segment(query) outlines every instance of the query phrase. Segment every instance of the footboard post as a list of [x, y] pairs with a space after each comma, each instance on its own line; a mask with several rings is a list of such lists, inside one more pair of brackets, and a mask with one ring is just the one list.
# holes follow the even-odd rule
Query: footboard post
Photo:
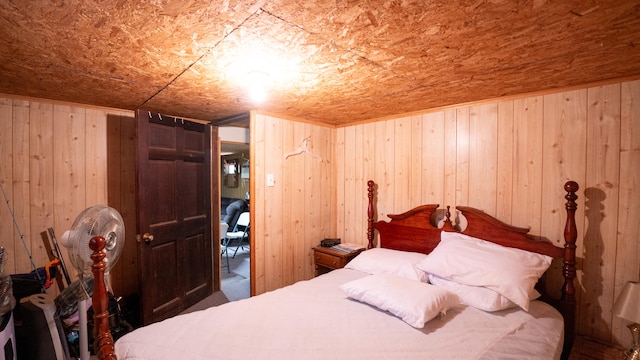
[[92, 300], [92, 305], [94, 312], [94, 326], [93, 330], [94, 342], [94, 350], [100, 360], [108, 359], [109, 360], [116, 360], [115, 350], [112, 335], [109, 328], [108, 295], [104, 278], [106, 266], [104, 261], [105, 254], [103, 250], [106, 245], [106, 240], [100, 236], [95, 236], [90, 241], [89, 246], [92, 251], [91, 259], [93, 260], [92, 269], [94, 277], [94, 286]]
[[562, 289], [561, 300], [562, 306], [565, 307], [565, 345], [563, 351], [563, 358], [568, 357], [575, 334], [575, 305], [576, 307], [574, 280], [576, 277], [576, 249], [577, 231], [575, 218], [575, 214], [577, 207], [576, 201], [578, 197], [576, 194], [579, 188], [578, 184], [572, 180], [565, 183], [564, 188], [567, 193], [564, 197], [567, 201], [565, 205], [567, 216], [564, 232], [565, 243], [564, 248], [563, 272], [564, 282]]
[[375, 185], [374, 181], [370, 180], [367, 182], [368, 188], [368, 204], [367, 213], [368, 217], [367, 226], [367, 235], [368, 243], [367, 248], [370, 249], [374, 247], [374, 199]]

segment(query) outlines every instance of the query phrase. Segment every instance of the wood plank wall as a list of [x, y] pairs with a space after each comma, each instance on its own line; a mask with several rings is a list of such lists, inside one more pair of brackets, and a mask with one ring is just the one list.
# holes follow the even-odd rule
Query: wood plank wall
[[[29, 252], [36, 267], [44, 267], [49, 259], [40, 233], [52, 226], [59, 240], [65, 230], [69, 229], [78, 214], [87, 207], [97, 204], [106, 204], [108, 200], [107, 171], [108, 167], [107, 134], [107, 117], [132, 117], [132, 113], [127, 111], [90, 108], [41, 101], [0, 98], [0, 183], [7, 197], [9, 208], [3, 197], [0, 209], [0, 245], [5, 247], [9, 253], [3, 270], [8, 273], [29, 273], [32, 269]], [[122, 274], [128, 260], [121, 259], [111, 272]], [[75, 270], [68, 260], [67, 251], [62, 248], [72, 279], [75, 279]], [[55, 284], [49, 291], [55, 296], [60, 291]], [[11, 215], [12, 210], [19, 230], [14, 225]], [[24, 238], [25, 245], [20, 241], [21, 234]], [[135, 283], [131, 286], [137, 287], [137, 278]]]
[[577, 217], [579, 233], [577, 253], [579, 257], [578, 332], [603, 341], [627, 345], [632, 342], [625, 322], [610, 314], [614, 301], [626, 281], [640, 280], [640, 191], [640, 80], [546, 95], [457, 107], [442, 111], [336, 129], [336, 149], [337, 235], [345, 241], [365, 243], [366, 225], [366, 181], [373, 178], [378, 184], [378, 219], [386, 219], [387, 214], [400, 212], [424, 203], [474, 206], [508, 223], [531, 228], [531, 232], [560, 244], [565, 220], [563, 184], [569, 179], [580, 183]]
[[[333, 134], [336, 129], [299, 122], [281, 119], [258, 113], [252, 113], [250, 134], [251, 138], [250, 164], [251, 192], [252, 254], [251, 269], [252, 275], [251, 288], [252, 294], [260, 294], [298, 281], [312, 278], [314, 274], [312, 247], [318, 245], [321, 239], [335, 235], [335, 193], [333, 176]], [[294, 152], [305, 138], [309, 139], [308, 148], [319, 160], [306, 153], [284, 157], [289, 153]], [[275, 187], [266, 186], [266, 174], [274, 174]]]

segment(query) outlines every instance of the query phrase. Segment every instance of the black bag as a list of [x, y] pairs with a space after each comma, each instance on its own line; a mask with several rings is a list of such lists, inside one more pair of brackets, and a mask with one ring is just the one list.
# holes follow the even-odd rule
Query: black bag
[[[45, 287], [47, 279], [47, 269], [43, 267], [32, 271], [32, 272], [25, 274], [12, 274], [10, 275], [12, 282], [13, 296], [18, 302], [23, 298], [36, 294], [45, 292], [46, 287]], [[57, 267], [50, 267], [50, 279], [56, 277], [57, 273]]]
[[323, 247], [331, 247], [335, 245], [337, 245], [341, 243], [341, 239], [339, 238], [326, 238], [322, 240], [321, 239], [320, 245]]

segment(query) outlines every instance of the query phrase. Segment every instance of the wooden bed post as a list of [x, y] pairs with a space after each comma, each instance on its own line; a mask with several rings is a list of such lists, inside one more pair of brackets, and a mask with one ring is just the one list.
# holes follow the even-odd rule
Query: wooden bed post
[[576, 277], [576, 250], [577, 230], [575, 218], [575, 214], [577, 207], [576, 201], [578, 197], [576, 194], [580, 186], [574, 181], [569, 181], [565, 183], [564, 188], [567, 193], [565, 196], [566, 201], [565, 206], [567, 217], [564, 232], [565, 243], [564, 248], [563, 272], [564, 282], [560, 301], [565, 308], [563, 314], [565, 314], [564, 323], [565, 321], [565, 345], [563, 351], [563, 358], [568, 358], [572, 346], [575, 333], [575, 309], [576, 305], [574, 280]]
[[93, 330], [94, 342], [94, 350], [100, 360], [108, 359], [109, 360], [116, 360], [114, 344], [108, 321], [109, 314], [108, 309], [108, 295], [104, 278], [106, 266], [104, 261], [105, 254], [103, 250], [106, 245], [106, 240], [100, 236], [95, 236], [89, 241], [89, 246], [92, 251], [91, 259], [93, 260], [92, 269], [94, 277], [94, 283], [92, 301], [92, 305], [94, 312], [94, 326]]
[[370, 180], [367, 182], [368, 188], [368, 204], [367, 213], [368, 217], [367, 226], [367, 235], [368, 243], [367, 248], [370, 249], [374, 247], [374, 199], [375, 185], [374, 181]]
[[565, 279], [562, 292], [563, 300], [570, 300], [575, 301], [575, 290], [573, 281], [576, 276], [576, 248], [577, 232], [575, 218], [575, 214], [577, 207], [576, 201], [578, 197], [576, 194], [579, 188], [578, 184], [573, 181], [568, 181], [563, 188], [568, 192], [565, 196], [567, 202], [565, 206], [567, 214], [567, 219], [564, 231], [565, 243], [565, 254], [563, 268], [563, 272]]

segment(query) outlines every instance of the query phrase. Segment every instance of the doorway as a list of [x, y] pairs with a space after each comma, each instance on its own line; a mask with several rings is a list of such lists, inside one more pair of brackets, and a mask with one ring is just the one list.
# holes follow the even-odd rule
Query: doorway
[[[227, 236], [221, 235], [220, 273], [221, 285], [221, 290], [230, 301], [240, 300], [250, 297], [250, 254], [251, 250], [249, 238], [250, 230], [250, 223], [242, 213], [250, 213], [250, 179], [249, 172], [250, 164], [249, 160], [250, 148], [248, 141], [248, 129], [242, 128], [219, 127], [220, 145], [220, 186], [221, 222], [227, 224]], [[246, 140], [242, 141], [242, 137], [232, 136], [233, 133], [246, 133]]]

